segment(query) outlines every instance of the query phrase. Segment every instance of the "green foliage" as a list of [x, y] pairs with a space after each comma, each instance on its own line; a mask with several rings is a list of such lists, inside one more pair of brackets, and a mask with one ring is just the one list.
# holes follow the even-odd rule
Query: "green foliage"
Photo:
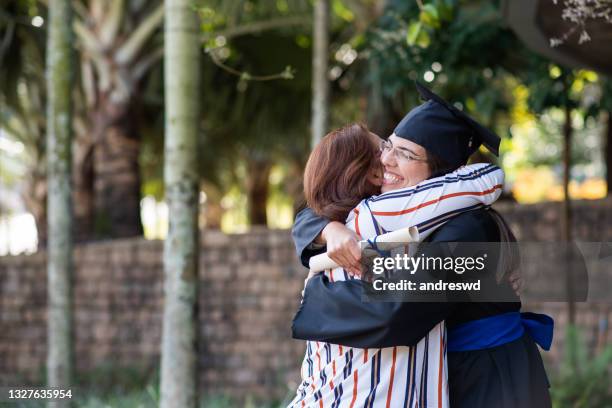
[[[388, 130], [418, 101], [413, 85], [415, 79], [433, 78], [429, 84], [444, 97], [460, 105], [484, 124], [497, 130], [500, 135], [510, 135], [511, 109], [516, 102], [512, 90], [521, 83], [529, 88], [529, 110], [541, 114], [565, 103], [563, 90], [566, 79], [571, 90], [569, 102], [587, 116], [596, 116], [601, 108], [612, 110], [612, 84], [602, 80], [604, 96], [599, 105], [582, 106], [580, 82], [593, 86], [593, 81], [581, 77], [582, 73], [563, 69], [529, 51], [502, 22], [499, 1], [435, 0], [408, 1], [386, 0], [383, 14], [379, 18], [373, 1], [330, 0], [333, 12], [330, 54], [331, 72], [341, 72], [332, 82], [332, 126], [338, 126], [352, 120], [364, 120], [362, 112], [367, 111], [367, 122], [386, 124], [377, 128]], [[312, 0], [197, 0], [192, 4], [200, 11], [203, 46], [218, 49], [221, 61], [244, 74], [232, 75], [215, 65], [207, 54], [203, 53], [202, 118], [200, 171], [204, 183], [214, 186], [221, 195], [243, 182], [237, 170], [242, 160], [263, 157], [284, 166], [305, 162], [309, 148]], [[5, 0], [0, 9], [0, 85], [0, 123], [10, 123], [18, 137], [27, 141], [26, 148], [44, 152], [44, 103], [44, 69], [45, 28], [32, 27], [31, 20], [35, 14], [46, 18], [44, 4], [36, 0]], [[163, 198], [162, 168], [163, 156], [163, 68], [159, 64], [146, 76], [136, 98], [139, 106], [134, 119], [142, 144], [140, 163], [143, 194]], [[546, 147], [532, 153], [535, 161], [548, 164], [557, 161], [559, 137], [554, 123], [543, 123], [533, 145]], [[350, 65], [334, 58], [336, 51], [346, 44], [359, 51], [359, 57]], [[253, 76], [280, 73], [283, 78], [261, 83], [251, 80]], [[14, 35], [8, 43], [4, 41], [10, 21], [16, 22]], [[583, 160], [581, 142], [577, 136], [574, 160]], [[19, 99], [18, 84], [27, 84], [27, 97]], [[126, 13], [126, 25], [134, 24], [139, 16]], [[83, 116], [86, 105], [82, 99], [75, 104]], [[125, 1], [126, 8], [145, 3], [141, 1]], [[44, 163], [44, 157], [34, 154], [35, 162]], [[158, 35], [151, 44], [158, 45], [160, 39]], [[150, 54], [146, 47], [142, 55]]]
[[98, 395], [113, 394], [122, 394], [140, 390], [146, 388], [149, 383], [157, 383], [159, 378], [159, 373], [157, 369], [151, 369], [144, 366], [118, 366], [114, 363], [103, 363], [89, 371], [78, 375], [75, 387], [85, 389], [89, 393]]
[[539, 56], [531, 56], [528, 61], [527, 69], [521, 72], [521, 81], [529, 87], [529, 106], [532, 111], [536, 113], [541, 113], [553, 107], [568, 107], [572, 109], [579, 107], [579, 94], [572, 92], [572, 86], [578, 79], [578, 74], [570, 69], [552, 64], [547, 60]]
[[[151, 374], [139, 367], [118, 367], [110, 365], [97, 367], [91, 372], [79, 375], [78, 382], [73, 388], [73, 399], [74, 405], [80, 408], [146, 408], [158, 406], [160, 401], [159, 380], [158, 370]], [[280, 408], [285, 407], [288, 401], [263, 401], [248, 395], [243, 402], [224, 394], [209, 394], [205, 391], [200, 397], [200, 408]], [[42, 401], [28, 400], [10, 405], [17, 408], [45, 408], [47, 403]]]
[[280, 26], [292, 26], [295, 22], [290, 19], [296, 17], [305, 17], [304, 22], [297, 25], [308, 23], [312, 7], [308, 0], [254, 0], [250, 1], [236, 0], [196, 0], [194, 4], [200, 16], [201, 22], [201, 28], [207, 41], [205, 45], [211, 47], [219, 45], [215, 43], [217, 34], [230, 38], [246, 28], [254, 28], [253, 24], [264, 23], [273, 19], [281, 22]]
[[[86, 372], [81, 372], [76, 376], [72, 396], [75, 406], [82, 408], [146, 408], [159, 405], [159, 370], [141, 366], [118, 366], [112, 363], [103, 363]], [[15, 378], [15, 383], [33, 387], [44, 386], [46, 375], [46, 368], [42, 365], [38, 374], [38, 381], [31, 383], [23, 379]], [[31, 400], [11, 405], [20, 408], [43, 408], [47, 406], [47, 402]]]
[[[279, 66], [291, 65], [299, 67], [292, 80], [256, 81], [244, 81], [215, 66], [211, 61], [206, 61], [203, 71], [203, 90], [202, 94], [204, 135], [202, 142], [201, 174], [207, 180], [219, 186], [226, 185], [227, 192], [228, 174], [236, 181], [237, 160], [247, 157], [287, 157], [304, 155], [307, 150], [308, 136], [307, 132], [310, 104], [310, 49], [300, 46], [293, 35], [270, 32], [256, 36], [246, 36], [235, 39], [229, 48], [228, 63], [244, 72], [271, 72]], [[276, 51], [282, 49], [282, 54]]]
[[339, 0], [332, 0], [331, 5], [334, 15], [338, 16], [338, 17], [346, 22], [352, 22], [355, 17], [354, 13], [345, 5], [343, 1]]
[[414, 46], [416, 45], [422, 48], [426, 48], [430, 45], [431, 41], [430, 35], [427, 30], [426, 30], [422, 21], [414, 21], [409, 25], [406, 40], [409, 46]]
[[425, 4], [419, 15], [419, 19], [424, 24], [431, 27], [438, 30], [441, 26], [440, 14], [437, 8], [432, 4]]
[[16, 0], [8, 0], [0, 9], [0, 124], [29, 149], [44, 151], [44, 130], [45, 116], [46, 88], [44, 79], [46, 38], [44, 28], [35, 27], [30, 24], [30, 19], [43, 11], [38, 9], [32, 1]]
[[79, 402], [79, 407], [86, 408], [105, 408], [109, 407], [118, 408], [145, 408], [153, 406], [158, 406], [160, 396], [153, 394], [152, 386], [148, 388], [144, 390], [134, 391], [123, 394], [118, 394], [103, 396], [90, 395], [82, 398]]
[[610, 112], [612, 111], [612, 80], [609, 78], [601, 78], [600, 82], [602, 90], [602, 97], [600, 102], [601, 108]]
[[[550, 109], [538, 117], [533, 134], [534, 135], [523, 148], [520, 158], [516, 164], [522, 167], [548, 166], [554, 168], [560, 166], [560, 158], [562, 153], [563, 137], [559, 124], [563, 122], [563, 112], [559, 109]], [[585, 123], [587, 119], [581, 112], [575, 112], [573, 119], [576, 128], [574, 132], [576, 142], [572, 146], [572, 165], [585, 165], [591, 163], [600, 152], [597, 142], [598, 134], [593, 134], [593, 130], [587, 127]], [[580, 172], [574, 171], [574, 177]]]
[[554, 408], [606, 408], [612, 406], [612, 371], [612, 346], [608, 346], [597, 356], [590, 356], [577, 328], [569, 326], [566, 333], [566, 342], [563, 360], [558, 375], [552, 379], [551, 391]]
[[[370, 95], [370, 105], [379, 109], [379, 115], [387, 115], [388, 123], [394, 124], [410, 109], [419, 102], [414, 90], [413, 80], [427, 82], [438, 93], [502, 136], [512, 137], [511, 129], [517, 104], [525, 104], [526, 114], [518, 120], [532, 120], [539, 122], [533, 132], [529, 133], [531, 150], [523, 158], [531, 164], [559, 164], [562, 142], [561, 129], [564, 119], [557, 114], [558, 108], [569, 106], [577, 117], [576, 126], [584, 125], [584, 134], [593, 132], [591, 117], [597, 117], [601, 109], [612, 105], [612, 86], [589, 71], [576, 71], [559, 66], [529, 50], [505, 24], [498, 1], [427, 0], [408, 2], [390, 0], [383, 15], [365, 35], [359, 49], [367, 66], [362, 82], [373, 91]], [[581, 133], [583, 129], [577, 129], [572, 154], [573, 163], [585, 163], [592, 160], [591, 147]], [[602, 84], [603, 96], [600, 101], [586, 96], [595, 92], [584, 92], [598, 86], [596, 80]], [[517, 100], [516, 88], [524, 88], [525, 100]], [[525, 127], [516, 130], [524, 133]]]
[[360, 49], [373, 69], [369, 69], [365, 81], [367, 86], [380, 89], [379, 97], [383, 106], [386, 101], [391, 101], [392, 117], [399, 118], [418, 101], [413, 84], [414, 80], [426, 81], [444, 97], [460, 105], [487, 125], [493, 125], [497, 114], [507, 112], [512, 103], [512, 96], [505, 77], [516, 68], [515, 54], [522, 46], [511, 31], [505, 28], [497, 6], [493, 3], [484, 1], [467, 3], [454, 0], [425, 2], [421, 10], [415, 2], [391, 1], [386, 11], [373, 28], [367, 32], [364, 44]]

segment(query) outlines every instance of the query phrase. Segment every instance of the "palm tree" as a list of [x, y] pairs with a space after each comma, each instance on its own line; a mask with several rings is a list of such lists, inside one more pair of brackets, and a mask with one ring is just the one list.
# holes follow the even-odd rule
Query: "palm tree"
[[166, 198], [169, 210], [169, 229], [164, 248], [165, 296], [162, 341], [161, 372], [161, 408], [176, 407], [195, 408], [197, 404], [197, 330], [198, 258], [198, 202], [199, 180], [197, 155], [200, 110], [199, 106], [200, 54], [199, 22], [190, 0], [165, 0], [165, 50], [164, 55], [165, 77], [165, 147], [164, 178]]
[[84, 3], [78, 0], [74, 4], [80, 18], [74, 24], [81, 58], [81, 77], [87, 130], [77, 137], [75, 155], [75, 184], [78, 206], [75, 211], [80, 224], [86, 229], [80, 235], [89, 237], [94, 229], [96, 235], [107, 237], [123, 237], [143, 234], [140, 218], [140, 177], [138, 161], [141, 141], [135, 116], [139, 102], [137, 98], [144, 77], [161, 59], [163, 52], [162, 38], [154, 38], [163, 21], [163, 5], [158, 1], [90, 0]]
[[[71, 286], [72, 264], [72, 237], [71, 190], [70, 185], [72, 121], [72, 102], [71, 93], [74, 81], [73, 74], [74, 69], [71, 22], [72, 18], [70, 0], [49, 0], [49, 28], [47, 54], [47, 92], [48, 96], [47, 115], [47, 173], [49, 190], [48, 195], [48, 228], [49, 234], [48, 257], [48, 335], [47, 380], [48, 386], [66, 388], [70, 386], [72, 374], [72, 302]], [[60, 402], [50, 403], [53, 407], [69, 406], [69, 401], [65, 400]]]
[[[138, 235], [142, 233], [140, 218], [140, 173], [138, 163], [141, 140], [141, 86], [148, 78], [148, 73], [161, 64], [162, 48], [161, 35], [156, 37], [164, 17], [161, 3], [132, 0], [73, 0], [72, 4], [80, 19], [74, 22], [80, 66], [80, 80], [72, 93], [77, 102], [74, 107], [73, 180], [75, 241], [90, 239], [95, 235], [105, 237]], [[26, 146], [30, 160], [24, 189], [26, 205], [36, 219], [40, 244], [44, 245], [46, 217], [44, 206], [38, 205], [46, 199], [46, 184], [44, 166], [44, 136], [46, 121], [39, 108], [45, 104], [44, 73], [44, 30], [31, 25], [31, 3], [20, 0], [12, 0], [0, 7], [0, 57], [7, 56], [0, 65], [0, 101], [2, 108], [0, 119], [1, 125]], [[45, 16], [46, 0], [39, 5], [38, 14]]]

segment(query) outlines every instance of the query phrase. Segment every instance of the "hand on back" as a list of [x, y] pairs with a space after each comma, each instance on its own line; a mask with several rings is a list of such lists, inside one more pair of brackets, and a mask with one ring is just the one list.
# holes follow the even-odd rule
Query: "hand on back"
[[342, 223], [333, 221], [326, 226], [321, 233], [321, 237], [325, 242], [327, 246], [327, 254], [332, 260], [352, 274], [357, 275], [361, 275], [361, 251], [359, 243], [359, 238], [357, 234]]

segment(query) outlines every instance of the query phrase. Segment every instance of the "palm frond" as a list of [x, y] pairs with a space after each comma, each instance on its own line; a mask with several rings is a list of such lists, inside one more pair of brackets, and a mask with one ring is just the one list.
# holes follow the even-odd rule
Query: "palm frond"
[[140, 24], [118, 51], [115, 58], [117, 63], [124, 64], [128, 64], [134, 60], [144, 45], [150, 38], [153, 33], [160, 27], [163, 22], [164, 16], [164, 8], [163, 4], [159, 4]]
[[233, 37], [286, 27], [299, 26], [309, 26], [311, 21], [312, 7], [310, 2], [306, 0], [262, 0], [254, 2], [248, 2], [241, 0], [204, 0], [196, 4], [200, 10], [205, 29], [204, 39], [213, 38], [218, 35]]

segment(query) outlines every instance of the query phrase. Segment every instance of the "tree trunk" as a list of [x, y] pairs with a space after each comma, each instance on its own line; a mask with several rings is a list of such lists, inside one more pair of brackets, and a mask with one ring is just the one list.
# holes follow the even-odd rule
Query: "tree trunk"
[[267, 226], [267, 200], [269, 192], [269, 178], [272, 165], [268, 158], [249, 158], [248, 163], [247, 186], [248, 218], [251, 226]]
[[293, 204], [293, 211], [294, 215], [306, 206], [303, 185], [303, 176], [306, 162], [302, 156], [298, 157], [296, 155], [290, 163], [290, 167], [284, 184], [287, 194], [292, 198]]
[[[72, 227], [70, 174], [71, 166], [72, 109], [71, 96], [73, 85], [74, 62], [72, 48], [72, 17], [70, 0], [49, 0], [49, 24], [47, 60], [47, 84], [48, 88], [47, 132], [48, 222], [48, 231], [49, 235], [47, 260], [48, 280], [48, 339], [47, 362], [47, 387], [70, 388], [73, 369], [72, 338]], [[68, 399], [48, 403], [50, 407], [69, 407]]]
[[328, 129], [329, 115], [329, 91], [328, 68], [329, 33], [330, 13], [330, 7], [329, 0], [316, 0], [314, 7], [313, 36], [314, 43], [313, 48], [312, 111], [312, 127], [311, 146], [314, 147], [322, 138], [326, 133]]
[[74, 219], [73, 229], [75, 242], [82, 242], [93, 238], [94, 216], [93, 166], [93, 147], [87, 136], [77, 134], [73, 146], [74, 150], [73, 155], [73, 190], [72, 195], [73, 199]]
[[76, 212], [79, 222], [77, 226], [78, 238], [111, 238], [143, 235], [140, 215], [140, 186], [139, 153], [140, 141], [134, 112], [140, 101], [136, 98], [144, 77], [161, 59], [161, 48], [152, 40], [163, 21], [163, 1], [151, 7], [144, 2], [133, 2], [128, 6], [119, 0], [89, 0], [82, 20], [75, 21], [74, 25], [81, 57], [80, 63], [84, 110], [88, 115], [83, 140], [77, 141], [77, 146], [84, 146], [84, 154], [75, 158], [80, 165], [75, 176], [76, 195], [80, 200]]
[[198, 256], [199, 250], [197, 222], [199, 205], [198, 194], [199, 177], [197, 160], [198, 142], [200, 67], [199, 22], [191, 0], [165, 0], [165, 49], [164, 53], [165, 75], [165, 152], [164, 175], [166, 197], [169, 213], [169, 230], [164, 245], [165, 296], [161, 352], [160, 408], [176, 407], [196, 408], [198, 404], [197, 386], [198, 272]]
[[225, 211], [222, 206], [220, 201], [214, 200], [210, 200], [206, 202], [204, 218], [204, 224], [207, 229], [212, 229], [217, 230], [221, 229], [221, 223], [223, 215]]
[[143, 230], [140, 215], [140, 173], [139, 164], [140, 142], [134, 120], [129, 105], [113, 106], [111, 100], [105, 100], [100, 107], [100, 111], [94, 117], [94, 123], [96, 141], [93, 153], [93, 181], [94, 203], [93, 207], [95, 212], [94, 224], [95, 236], [105, 238], [112, 238], [136, 236], [142, 236]]
[[[366, 94], [362, 95], [360, 100], [360, 104], [363, 108], [368, 126], [371, 131], [385, 138], [393, 132], [397, 124], [403, 116], [396, 117], [392, 104], [383, 94], [380, 81], [376, 81], [368, 87]], [[375, 60], [371, 60], [368, 64], [368, 70], [373, 73], [373, 77], [377, 77], [380, 70], [380, 66]]]
[[219, 230], [221, 227], [221, 223], [224, 212], [221, 202], [223, 195], [222, 191], [216, 186], [211, 183], [204, 182], [206, 183], [202, 183], [201, 190], [203, 190], [206, 195], [206, 200], [202, 216], [204, 225], [206, 229], [214, 229]]
[[605, 156], [606, 170], [607, 196], [612, 195], [612, 111], [608, 111], [607, 114], [606, 144]]
[[[563, 195], [561, 223], [562, 231], [562, 239], [569, 247], [572, 236], [572, 227], [571, 199], [569, 193], [569, 187], [571, 172], [571, 148], [573, 131], [571, 114], [572, 110], [568, 103], [564, 108], [565, 118], [563, 129], [564, 142], [563, 153]], [[570, 258], [565, 262], [566, 268], [566, 287], [568, 303], [568, 320], [569, 324], [575, 324], [575, 301], [573, 275], [573, 268], [571, 267], [574, 263]], [[571, 256], [570, 251], [567, 251], [567, 257]]]

